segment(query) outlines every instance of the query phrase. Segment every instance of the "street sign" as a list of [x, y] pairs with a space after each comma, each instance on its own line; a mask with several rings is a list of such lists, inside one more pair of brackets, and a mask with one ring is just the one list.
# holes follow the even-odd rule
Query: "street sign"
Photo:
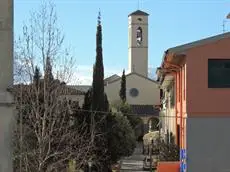
[[187, 157], [187, 153], [186, 149], [181, 149], [180, 152], [180, 172], [186, 172], [187, 170], [187, 165], [186, 161]]

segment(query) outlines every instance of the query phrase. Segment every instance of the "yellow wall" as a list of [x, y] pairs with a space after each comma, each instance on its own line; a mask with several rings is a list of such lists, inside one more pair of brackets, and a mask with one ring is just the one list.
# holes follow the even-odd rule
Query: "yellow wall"
[[[134, 74], [131, 74], [126, 77], [127, 101], [128, 104], [149, 105], [159, 105], [160, 103], [160, 90], [157, 83], [150, 81], [149, 80]], [[120, 100], [119, 94], [121, 81], [120, 79], [106, 86], [105, 87], [105, 91], [108, 97], [109, 102], [112, 103], [117, 101]], [[131, 97], [129, 93], [129, 90], [132, 88], [137, 88], [139, 91], [139, 95], [136, 97]]]

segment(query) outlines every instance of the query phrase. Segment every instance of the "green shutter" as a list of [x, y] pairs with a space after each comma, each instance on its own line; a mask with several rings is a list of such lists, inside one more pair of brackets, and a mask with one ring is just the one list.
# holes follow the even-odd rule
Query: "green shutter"
[[208, 87], [211, 88], [230, 88], [230, 59], [209, 59], [208, 62]]

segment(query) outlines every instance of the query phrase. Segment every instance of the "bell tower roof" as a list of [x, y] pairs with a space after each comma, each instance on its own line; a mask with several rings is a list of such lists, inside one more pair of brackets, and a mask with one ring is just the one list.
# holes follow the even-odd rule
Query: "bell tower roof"
[[128, 15], [129, 16], [137, 15], [148, 16], [149, 14], [145, 12], [140, 10], [137, 10]]

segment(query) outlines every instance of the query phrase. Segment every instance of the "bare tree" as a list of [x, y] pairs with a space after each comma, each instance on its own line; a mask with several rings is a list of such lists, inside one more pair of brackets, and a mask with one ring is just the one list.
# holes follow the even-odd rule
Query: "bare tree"
[[14, 138], [14, 164], [16, 168], [15, 171], [19, 170], [22, 171], [51, 171], [55, 169], [62, 170], [66, 168], [69, 160], [77, 160], [76, 168], [80, 168], [90, 156], [93, 148], [93, 139], [86, 131], [86, 124], [76, 125], [81, 111], [79, 111], [74, 103], [62, 98], [58, 99], [57, 97], [66, 93], [66, 89], [61, 86], [57, 82], [53, 88], [54, 92], [45, 91], [45, 96], [43, 96], [45, 84], [41, 80], [40, 87], [36, 87], [35, 83], [27, 85], [21, 85], [15, 86], [15, 92], [17, 108], [19, 113], [18, 115]]
[[54, 75], [58, 79], [67, 83], [69, 82], [73, 72], [74, 64], [73, 56], [71, 56], [70, 49], [64, 48], [64, 36], [58, 24], [57, 16], [54, 4], [46, 2], [41, 5], [38, 11], [32, 11], [30, 17], [29, 22], [25, 23], [23, 27], [23, 32], [15, 42], [15, 80], [18, 82], [31, 82], [35, 71], [35, 64], [41, 69], [42, 74], [44, 74], [47, 58], [49, 58], [53, 69]]
[[76, 122], [81, 114], [76, 104], [65, 99], [65, 95], [74, 94], [79, 94], [76, 90], [71, 89], [65, 84], [71, 77], [73, 65], [73, 60], [67, 50], [63, 48], [64, 37], [58, 26], [56, 12], [53, 4], [42, 4], [39, 10], [31, 13], [31, 18], [29, 24], [25, 24], [23, 28], [23, 35], [16, 41], [15, 52], [15, 61], [16, 65], [15, 74], [15, 78], [18, 84], [13, 87], [18, 115], [17, 115], [13, 141], [14, 151], [14, 163], [15, 171], [24, 172], [37, 171], [35, 172], [56, 171], [65, 171], [69, 161], [76, 160], [76, 169], [80, 169], [90, 156], [93, 145], [94, 135], [86, 132], [85, 124]]

